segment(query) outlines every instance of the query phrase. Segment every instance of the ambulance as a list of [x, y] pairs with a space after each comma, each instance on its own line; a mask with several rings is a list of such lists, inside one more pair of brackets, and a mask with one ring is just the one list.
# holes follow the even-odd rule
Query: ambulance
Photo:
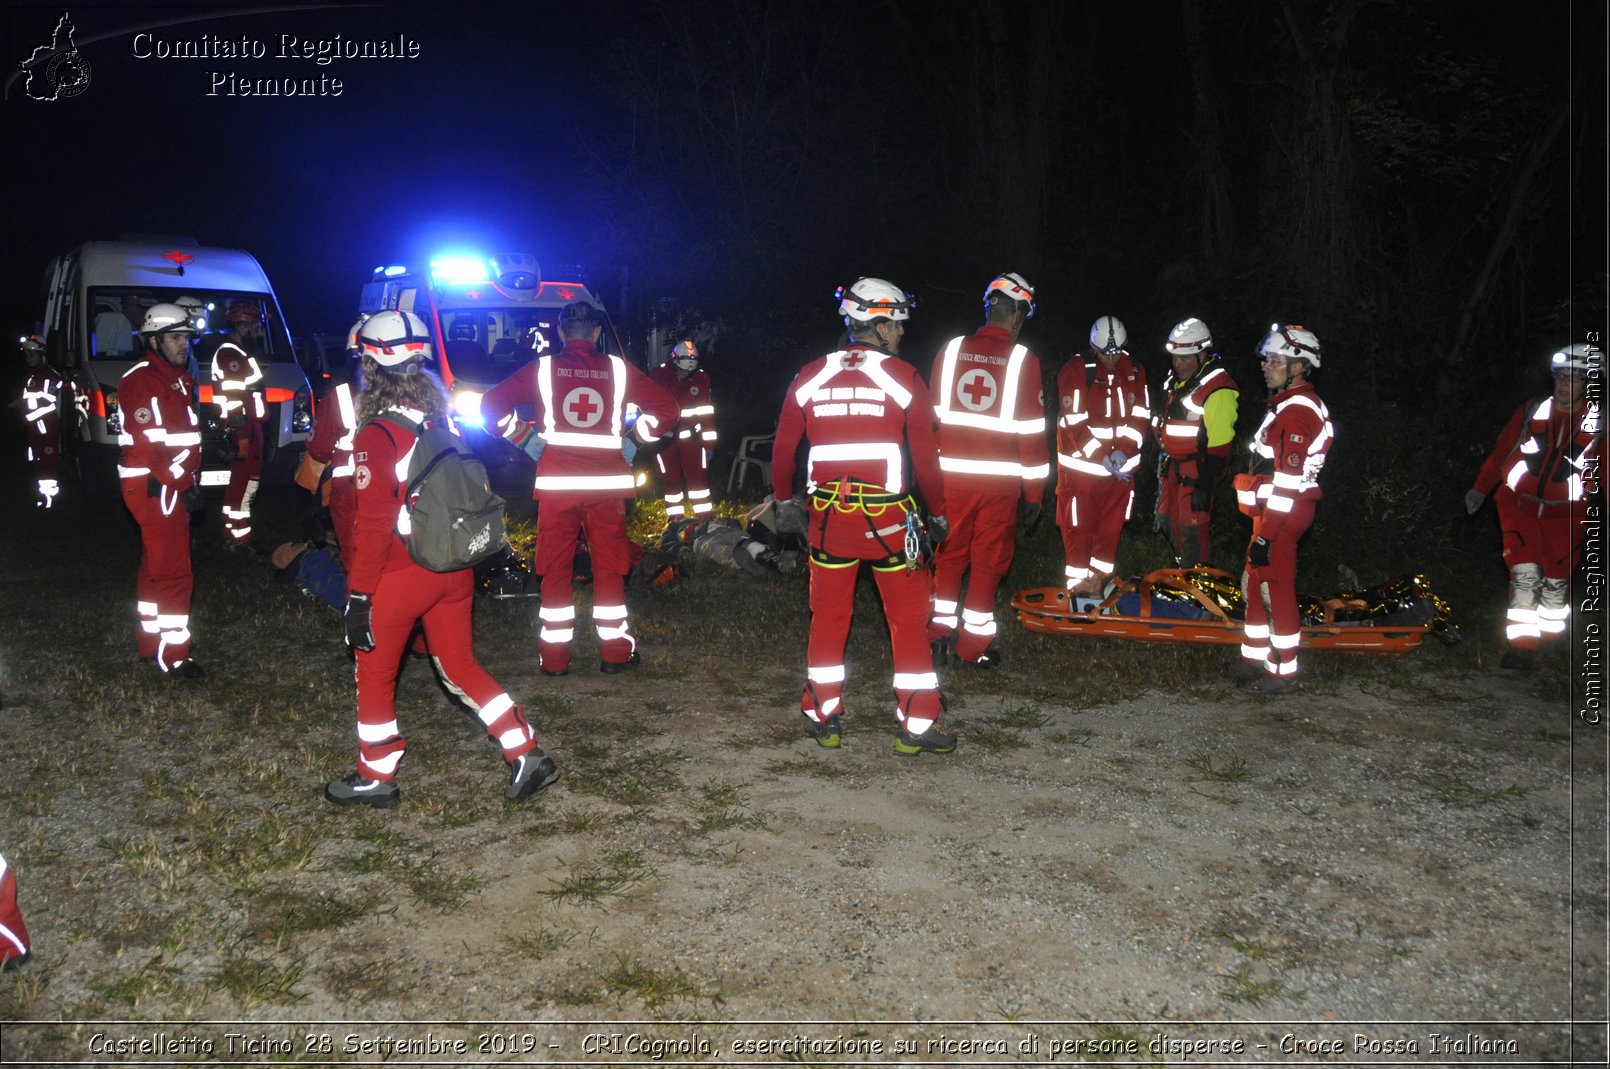
[[[378, 266], [360, 292], [360, 313], [369, 314], [384, 310], [410, 310], [424, 319], [435, 341], [437, 369], [450, 392], [455, 418], [470, 445], [491, 470], [528, 463], [524, 455], [481, 427], [480, 398], [485, 392], [537, 358], [564, 347], [558, 331], [559, 312], [572, 300], [585, 299], [603, 310], [604, 304], [582, 280], [582, 268], [569, 266], [552, 271], [548, 278], [534, 256], [526, 253], [481, 254], [475, 253], [443, 253], [423, 262]], [[598, 344], [601, 352], [626, 358], [619, 337], [606, 312], [606, 324]]]
[[[268, 416], [264, 429], [265, 478], [289, 478], [311, 429], [313, 412], [308, 381], [294, 354], [292, 341], [268, 278], [254, 257], [241, 250], [204, 247], [192, 239], [92, 241], [52, 260], [46, 270], [43, 330], [48, 362], [72, 382], [80, 400], [76, 433], [83, 476], [94, 485], [116, 493], [119, 434], [123, 417], [116, 397], [123, 374], [142, 358], [144, 348], [138, 332], [145, 310], [158, 303], [197, 305], [198, 353], [205, 353], [225, 331], [225, 311], [238, 300], [254, 303], [267, 313], [261, 352], [257, 354]], [[201, 485], [211, 487], [227, 486], [232, 450], [212, 399], [210, 366], [199, 367], [197, 398], [203, 437]]]

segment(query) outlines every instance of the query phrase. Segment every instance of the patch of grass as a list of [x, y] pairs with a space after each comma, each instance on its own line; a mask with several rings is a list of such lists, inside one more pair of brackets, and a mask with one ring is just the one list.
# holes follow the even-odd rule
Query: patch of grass
[[410, 983], [400, 975], [400, 965], [392, 958], [384, 955], [377, 958], [357, 957], [329, 966], [324, 973], [328, 988], [344, 1005], [361, 1008], [370, 1006], [377, 1002], [395, 999], [410, 990]]
[[572, 903], [601, 909], [609, 899], [631, 899], [633, 889], [655, 876], [655, 872], [639, 852], [630, 850], [615, 851], [596, 862], [589, 861], [569, 868], [566, 875], [557, 887], [538, 892], [551, 898], [556, 904]]
[[825, 755], [819, 756], [814, 752], [817, 748], [813, 742], [812, 752], [772, 760], [765, 765], [763, 770], [770, 776], [806, 776], [829, 780], [845, 778], [852, 773], [842, 764]]
[[622, 752], [605, 751], [608, 756], [601, 760], [578, 756], [578, 774], [568, 781], [571, 792], [598, 796], [619, 804], [633, 807], [646, 805], [673, 791], [681, 789], [683, 781], [674, 766], [686, 760], [685, 754], [679, 750], [658, 750], [642, 748], [630, 748]]
[[1305, 999], [1307, 991], [1291, 989], [1280, 977], [1256, 978], [1250, 966], [1244, 966], [1218, 976], [1226, 985], [1219, 996], [1228, 1002], [1260, 1008], [1275, 1000], [1298, 1003]]
[[705, 832], [741, 828], [756, 830], [766, 829], [769, 825], [764, 816], [749, 811], [749, 800], [742, 794], [746, 783], [732, 784], [713, 779], [700, 786], [696, 829]]
[[1019, 730], [1038, 729], [1050, 723], [1052, 718], [1035, 705], [1024, 704], [1005, 711], [999, 719], [1003, 726]]
[[575, 938], [575, 933], [553, 931], [546, 928], [540, 928], [535, 931], [507, 938], [502, 942], [506, 952], [536, 958], [542, 958], [572, 943]]
[[433, 861], [425, 860], [410, 865], [404, 878], [413, 897], [423, 906], [442, 913], [456, 912], [464, 907], [470, 898], [482, 889], [484, 881], [465, 872], [445, 872]]
[[167, 964], [164, 955], [158, 954], [150, 958], [135, 971], [110, 978], [91, 981], [88, 986], [93, 993], [137, 1013], [142, 1005], [153, 999], [172, 998], [182, 995], [187, 985], [181, 979], [183, 972], [179, 967]]
[[307, 997], [295, 990], [295, 986], [302, 977], [304, 965], [298, 960], [282, 966], [270, 960], [242, 953], [230, 955], [227, 961], [212, 972], [209, 978], [211, 982], [234, 997], [238, 1005], [243, 1011], [264, 1003], [283, 1002], [296, 1003]]
[[622, 958], [599, 976], [606, 989], [617, 997], [630, 997], [639, 999], [650, 1012], [657, 1014], [671, 1001], [677, 999], [708, 1000], [713, 1005], [720, 1002], [719, 993], [702, 991], [692, 980], [675, 968], [656, 969], [641, 963]]
[[1089, 748], [1090, 740], [1097, 737], [1097, 732], [1089, 729], [1079, 728], [1063, 731], [1052, 732], [1047, 737], [1048, 741], [1061, 745], [1077, 745], [1082, 747]]
[[1237, 754], [1232, 753], [1224, 763], [1216, 765], [1211, 754], [1199, 751], [1188, 758], [1187, 765], [1204, 778], [1213, 782], [1232, 783], [1243, 782], [1252, 777], [1252, 771], [1245, 761]]
[[252, 928], [262, 936], [271, 938], [282, 945], [289, 935], [334, 929], [367, 915], [372, 911], [372, 901], [338, 897], [322, 893], [308, 894], [289, 889], [262, 893], [252, 905], [256, 921]]
[[987, 753], [994, 753], [1025, 748], [1031, 744], [1019, 732], [995, 718], [985, 718], [958, 726], [958, 731], [964, 733], [969, 747], [977, 747]]
[[1483, 806], [1523, 797], [1530, 793], [1531, 789], [1515, 785], [1494, 789], [1480, 787], [1452, 774], [1442, 773], [1429, 773], [1411, 777], [1412, 781], [1426, 788], [1442, 802], [1461, 808]]
[[1273, 960], [1277, 958], [1275, 946], [1266, 940], [1248, 935], [1244, 931], [1221, 928], [1217, 928], [1208, 934], [1211, 938], [1225, 943], [1238, 953], [1252, 960], [1261, 961]]

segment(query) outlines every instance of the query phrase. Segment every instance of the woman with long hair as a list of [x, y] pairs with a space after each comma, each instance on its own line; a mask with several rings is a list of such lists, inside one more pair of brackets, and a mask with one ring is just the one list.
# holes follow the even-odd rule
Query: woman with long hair
[[348, 565], [347, 642], [356, 652], [358, 771], [328, 783], [325, 796], [335, 804], [390, 808], [401, 799], [394, 777], [406, 747], [394, 711], [397, 673], [415, 623], [422, 625], [433, 665], [447, 689], [473, 709], [511, 767], [506, 797], [515, 802], [541, 792], [559, 776], [554, 760], [543, 753], [523, 712], [474, 657], [471, 615], [474, 576], [470, 569], [434, 573], [413, 561], [407, 547], [406, 474], [420, 428], [447, 417], [446, 393], [440, 381], [422, 366], [432, 350], [424, 322], [411, 312], [385, 311], [366, 321], [358, 338], [364, 388], [357, 401], [359, 428], [354, 442], [356, 518]]

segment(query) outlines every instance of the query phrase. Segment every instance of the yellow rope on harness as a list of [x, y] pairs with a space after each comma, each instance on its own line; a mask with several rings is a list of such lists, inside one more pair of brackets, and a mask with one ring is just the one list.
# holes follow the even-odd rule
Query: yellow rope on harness
[[899, 506], [908, 512], [915, 510], [915, 502], [909, 494], [890, 494], [881, 486], [842, 478], [830, 486], [819, 486], [811, 493], [812, 507], [822, 513], [830, 507], [841, 513], [861, 511], [872, 517], [881, 517], [890, 507]]

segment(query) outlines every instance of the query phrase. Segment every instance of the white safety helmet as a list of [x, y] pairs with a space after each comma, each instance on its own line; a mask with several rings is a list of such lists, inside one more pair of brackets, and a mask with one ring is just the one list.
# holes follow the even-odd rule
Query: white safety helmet
[[1170, 356], [1186, 356], [1199, 355], [1212, 349], [1213, 341], [1210, 330], [1202, 320], [1193, 317], [1180, 322], [1170, 332], [1165, 347]]
[[359, 340], [362, 329], [372, 316], [363, 312], [350, 328], [347, 336], [345, 349], [347, 353], [356, 355], [359, 350]]
[[1320, 367], [1320, 343], [1314, 333], [1299, 324], [1272, 324], [1269, 331], [1260, 342], [1257, 351], [1261, 361], [1276, 357], [1305, 360], [1314, 368]]
[[991, 296], [999, 291], [1016, 302], [1026, 302], [1028, 306], [1027, 318], [1032, 318], [1036, 307], [1033, 288], [1022, 275], [1014, 272], [1008, 272], [997, 276], [986, 289], [983, 302], [988, 306]]
[[916, 302], [914, 298], [886, 280], [864, 276], [849, 287], [840, 287], [835, 294], [840, 301], [839, 312], [846, 317], [847, 326], [852, 320], [865, 323], [884, 318], [898, 321], [907, 319]]
[[1095, 352], [1109, 354], [1124, 351], [1127, 341], [1127, 330], [1123, 323], [1115, 317], [1104, 315], [1096, 320], [1090, 329], [1089, 340], [1090, 348]]
[[671, 353], [671, 363], [680, 370], [691, 371], [697, 367], [698, 361], [698, 353], [695, 343], [690, 339], [684, 339], [674, 346]]
[[150, 307], [146, 312], [140, 333], [147, 335], [166, 333], [181, 333], [196, 334], [196, 328], [186, 310], [174, 303], [159, 303]]
[[423, 320], [412, 311], [388, 310], [377, 313], [364, 322], [357, 332], [357, 346], [361, 354], [369, 357], [382, 366], [391, 367], [430, 358], [432, 351], [429, 332]]
[[19, 336], [19, 343], [25, 353], [30, 353], [42, 355], [46, 352], [46, 345], [35, 335]]
[[1604, 356], [1603, 351], [1598, 347], [1590, 343], [1573, 343], [1553, 354], [1550, 361], [1551, 371], [1555, 373], [1570, 372], [1584, 376], [1592, 374], [1602, 369]]
[[189, 295], [178, 297], [174, 303], [185, 311], [190, 318], [198, 333], [206, 329], [206, 308], [204, 304], [199, 298]]

